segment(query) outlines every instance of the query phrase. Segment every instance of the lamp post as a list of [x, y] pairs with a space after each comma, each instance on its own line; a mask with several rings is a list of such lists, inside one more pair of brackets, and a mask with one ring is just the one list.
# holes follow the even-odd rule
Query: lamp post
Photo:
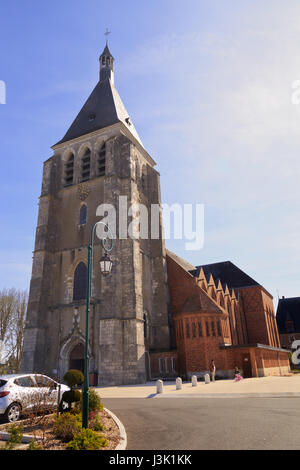
[[[111, 233], [108, 226], [103, 222], [99, 221], [92, 226], [90, 244], [88, 247], [88, 273], [87, 282], [86, 305], [86, 323], [85, 346], [85, 357], [84, 378], [83, 395], [82, 418], [82, 424], [83, 428], [88, 428], [89, 402], [89, 322], [90, 304], [93, 263], [93, 255], [94, 235], [96, 226], [102, 224]], [[101, 239], [102, 246], [106, 254], [100, 259], [100, 270], [103, 275], [107, 275], [111, 272], [112, 262], [107, 254], [113, 249], [113, 238], [111, 236], [109, 248], [108, 245], [107, 238]]]

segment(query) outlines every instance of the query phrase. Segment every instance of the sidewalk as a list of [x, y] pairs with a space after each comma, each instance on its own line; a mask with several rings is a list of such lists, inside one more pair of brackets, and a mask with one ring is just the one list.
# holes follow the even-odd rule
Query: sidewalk
[[232, 380], [218, 380], [214, 383], [206, 384], [201, 381], [196, 387], [192, 387], [191, 383], [183, 383], [182, 390], [176, 390], [175, 382], [164, 382], [163, 394], [156, 394], [156, 382], [150, 382], [146, 384], [109, 387], [97, 387], [96, 389], [102, 398], [155, 398], [182, 397], [216, 398], [249, 397], [300, 397], [300, 374], [288, 377], [269, 377], [245, 379], [239, 382], [235, 382]]

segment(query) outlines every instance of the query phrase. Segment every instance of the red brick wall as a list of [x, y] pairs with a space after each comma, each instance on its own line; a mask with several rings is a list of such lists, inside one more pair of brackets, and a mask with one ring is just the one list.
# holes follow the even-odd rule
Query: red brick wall
[[276, 347], [280, 347], [280, 342], [278, 330], [275, 313], [274, 308], [273, 299], [266, 291], [262, 290], [262, 295], [263, 305], [267, 323], [269, 334], [270, 342], [269, 344]]
[[[178, 353], [178, 364], [179, 372], [184, 376], [186, 372], [197, 371], [208, 371], [212, 360], [222, 369], [226, 369], [227, 363], [226, 353], [218, 347], [231, 339], [226, 335], [229, 330], [228, 316], [220, 314], [204, 313], [191, 312], [179, 315], [175, 317], [176, 338]], [[199, 333], [199, 322], [201, 326], [202, 337]], [[209, 337], [207, 334], [207, 323], [208, 325]], [[187, 324], [189, 329], [187, 331]]]
[[190, 295], [192, 295], [194, 289], [197, 284], [197, 279], [187, 272], [180, 266], [171, 258], [167, 255], [167, 262], [168, 284], [169, 289], [170, 297], [171, 310], [173, 315], [180, 312], [185, 302]]
[[273, 375], [284, 375], [288, 373], [289, 365], [288, 353], [264, 348], [248, 348], [246, 347], [241, 349], [230, 349], [224, 350], [227, 357], [227, 365], [228, 369], [233, 369], [236, 365], [242, 372], [244, 368], [244, 356], [250, 354], [250, 358], [252, 373], [253, 377]]
[[265, 291], [261, 286], [255, 286], [239, 290], [239, 294], [240, 306], [244, 313], [249, 343], [260, 343], [276, 347], [280, 347], [280, 343], [274, 309], [273, 300], [272, 296]]
[[259, 286], [255, 286], [239, 290], [239, 298], [245, 317], [245, 321], [247, 330], [249, 344], [258, 343], [269, 345], [274, 345], [268, 327], [265, 311], [262, 293], [262, 288]]
[[[150, 355], [151, 374], [151, 378], [158, 378], [177, 377], [178, 373], [177, 355], [177, 351], [173, 351], [151, 352]], [[172, 357], [174, 360], [174, 370], [172, 370]], [[166, 359], [168, 359], [168, 372], [166, 369]], [[160, 371], [159, 365], [159, 361], [161, 358], [161, 363], [162, 367]]]
[[[270, 374], [280, 373], [279, 365], [282, 361], [284, 371], [288, 366], [287, 354], [274, 351], [246, 347], [242, 349], [223, 349], [219, 346], [225, 343], [238, 345], [259, 343], [276, 347], [280, 347], [278, 332], [275, 317], [272, 297], [260, 286], [249, 287], [238, 291], [238, 301], [232, 300], [233, 306], [226, 298], [226, 305], [229, 313], [224, 309], [220, 308], [221, 312], [217, 313], [206, 312], [202, 310], [198, 312], [186, 312], [182, 313], [182, 309], [187, 299], [194, 294], [196, 288], [202, 289], [198, 284], [196, 279], [187, 272], [171, 258], [167, 257], [168, 280], [172, 317], [174, 324], [177, 350], [176, 365], [176, 371], [179, 376], [185, 377], [188, 372], [207, 371], [210, 367], [211, 359], [215, 361], [217, 370], [232, 371], [236, 365], [242, 369], [245, 355], [250, 354], [253, 376], [257, 376], [259, 372], [269, 370]], [[151, 354], [151, 367], [154, 374], [160, 374], [158, 367], [158, 359], [168, 357], [169, 352]], [[218, 335], [217, 326], [219, 320], [221, 325], [221, 335]], [[202, 325], [202, 336], [199, 335], [198, 326], [199, 321]], [[206, 330], [206, 322], [209, 322], [210, 334], [208, 337]], [[214, 321], [216, 336], [213, 336], [211, 326]], [[196, 337], [193, 336], [193, 324], [196, 324]], [[189, 327], [189, 338], [186, 329], [187, 323]], [[277, 371], [272, 369], [277, 367]], [[203, 292], [206, 288], [204, 285]]]
[[246, 344], [249, 342], [248, 338], [248, 334], [246, 326], [245, 315], [242, 303], [240, 298], [240, 301], [235, 304], [236, 325], [237, 337], [238, 341], [237, 344]]

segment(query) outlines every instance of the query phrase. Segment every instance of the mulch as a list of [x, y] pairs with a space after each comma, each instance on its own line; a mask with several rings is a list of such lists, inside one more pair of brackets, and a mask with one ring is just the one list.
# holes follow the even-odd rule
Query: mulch
[[[50, 415], [44, 415], [18, 421], [18, 424], [23, 424], [23, 434], [31, 435], [34, 437], [41, 437], [37, 441], [38, 444], [42, 446], [44, 450], [66, 450], [66, 445], [56, 438], [53, 432], [53, 425], [56, 417], [55, 413]], [[108, 441], [107, 446], [98, 450], [114, 450], [120, 441], [120, 436], [119, 429], [112, 417], [104, 410], [100, 410], [99, 415], [100, 419], [105, 429], [101, 433]], [[0, 430], [5, 431], [7, 424], [0, 424]]]

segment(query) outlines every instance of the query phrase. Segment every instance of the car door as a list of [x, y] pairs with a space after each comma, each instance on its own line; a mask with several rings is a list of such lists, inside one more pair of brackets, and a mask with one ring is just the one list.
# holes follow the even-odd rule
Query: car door
[[57, 395], [58, 391], [56, 382], [46, 376], [40, 375], [35, 375], [35, 381], [37, 385], [39, 397], [40, 406], [44, 409], [52, 409], [56, 407], [57, 401]]
[[35, 383], [32, 377], [28, 375], [29, 376], [23, 376], [18, 378], [14, 380], [14, 384], [18, 387], [15, 392], [15, 400], [20, 402], [24, 411], [29, 411], [34, 408], [37, 398]]

